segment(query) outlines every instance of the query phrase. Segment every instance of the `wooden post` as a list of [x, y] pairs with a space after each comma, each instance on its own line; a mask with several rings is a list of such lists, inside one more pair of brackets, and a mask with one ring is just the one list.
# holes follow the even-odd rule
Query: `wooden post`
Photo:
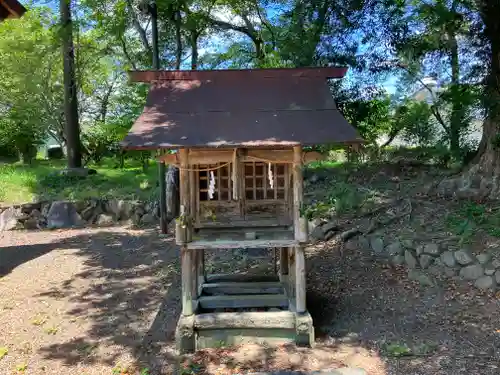
[[289, 271], [288, 270], [288, 248], [286, 247], [281, 247], [280, 250], [280, 276], [284, 276], [288, 275]]
[[307, 239], [307, 235], [304, 231], [303, 225], [301, 225], [300, 215], [300, 211], [302, 206], [303, 192], [302, 155], [302, 146], [294, 146], [293, 149], [293, 210], [294, 232], [295, 239], [301, 242], [305, 242]]
[[295, 247], [295, 280], [296, 298], [295, 296], [296, 304], [296, 312], [300, 314], [306, 312], [306, 286], [305, 267], [305, 263], [304, 248], [300, 245]]
[[193, 265], [193, 261], [192, 256], [193, 250], [189, 250], [186, 246], [182, 246], [181, 251], [181, 260], [182, 282], [182, 316], [188, 316], [193, 315], [193, 300], [192, 295], [193, 271], [192, 273]]
[[[189, 167], [188, 154], [188, 150], [184, 148], [179, 150], [180, 167], [180, 199], [181, 207], [180, 212], [185, 214], [190, 220], [191, 218], [193, 208], [190, 205], [189, 183], [190, 181], [188, 167]], [[186, 232], [186, 242], [190, 242], [192, 237], [192, 225], [188, 224]]]
[[203, 249], [199, 249], [201, 250], [196, 250], [197, 254], [197, 276], [198, 286], [197, 284], [198, 292], [198, 296], [200, 296], [202, 292], [202, 288], [205, 281], [205, 271], [204, 258], [204, 254], [205, 250]]

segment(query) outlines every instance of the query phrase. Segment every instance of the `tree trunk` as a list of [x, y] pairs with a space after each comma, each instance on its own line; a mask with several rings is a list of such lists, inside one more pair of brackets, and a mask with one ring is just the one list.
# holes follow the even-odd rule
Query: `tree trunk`
[[443, 181], [438, 187], [438, 194], [480, 199], [498, 199], [500, 195], [500, 21], [500, 2], [496, 0], [483, 0], [479, 2], [481, 17], [485, 26], [484, 35], [490, 43], [490, 71], [486, 83], [486, 91], [484, 97], [487, 115], [483, 125], [483, 134], [482, 151], [477, 157], [477, 163], [473, 164], [458, 178]]
[[452, 103], [452, 109], [449, 134], [450, 138], [450, 151], [453, 156], [458, 159], [460, 156], [460, 133], [463, 123], [463, 110], [460, 98], [460, 73], [458, 44], [454, 31], [449, 31], [448, 35], [450, 46], [451, 79]]
[[62, 40], [62, 50], [64, 66], [64, 107], [65, 111], [67, 148], [68, 168], [80, 168], [82, 165], [82, 158], [80, 144], [80, 133], [78, 117], [78, 113], [77, 90], [75, 77], [74, 54], [70, 0], [60, 0], [60, 17]]

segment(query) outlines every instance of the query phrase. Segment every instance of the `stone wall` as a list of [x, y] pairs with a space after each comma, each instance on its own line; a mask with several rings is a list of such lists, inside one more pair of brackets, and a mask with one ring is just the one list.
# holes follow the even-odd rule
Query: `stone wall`
[[478, 289], [494, 291], [500, 290], [500, 248], [487, 249], [482, 252], [474, 254], [471, 250], [465, 247], [456, 247], [450, 242], [448, 246], [445, 242], [417, 242], [412, 239], [394, 238], [389, 239], [390, 236], [380, 233], [367, 236], [360, 235], [358, 230], [349, 230], [339, 234], [340, 227], [334, 222], [329, 222], [325, 220], [316, 219], [309, 223], [309, 232], [312, 241], [326, 241], [333, 239], [342, 241], [347, 240], [346, 246], [352, 250], [368, 252], [396, 266], [406, 266], [408, 270], [408, 278], [424, 285], [434, 286], [439, 279], [450, 278], [456, 281], [465, 281], [470, 282]]
[[408, 269], [408, 278], [424, 285], [435, 286], [437, 280], [443, 277], [472, 282], [475, 287], [484, 290], [495, 291], [500, 284], [500, 252], [493, 249], [476, 255], [468, 248], [451, 249], [440, 243], [426, 243], [416, 244], [411, 240], [395, 240], [385, 243], [383, 237], [377, 236], [365, 237], [361, 236], [350, 241], [347, 246], [364, 251], [370, 251], [375, 255], [386, 260], [394, 265], [405, 265]]
[[124, 223], [132, 225], [142, 225], [153, 224], [158, 221], [159, 211], [157, 202], [145, 202], [133, 200], [103, 199], [92, 199], [83, 201], [59, 201], [32, 203], [0, 208], [0, 231], [22, 229], [64, 228], [90, 225], [107, 226], [119, 223]]

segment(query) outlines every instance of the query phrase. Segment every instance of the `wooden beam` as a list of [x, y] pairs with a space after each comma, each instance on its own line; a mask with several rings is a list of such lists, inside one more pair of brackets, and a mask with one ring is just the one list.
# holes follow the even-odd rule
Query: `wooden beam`
[[343, 78], [347, 71], [347, 67], [306, 67], [304, 68], [281, 68], [259, 69], [239, 69], [217, 70], [184, 70], [162, 71], [154, 71], [150, 70], [142, 71], [130, 71], [129, 76], [132, 82], [150, 82], [166, 80], [185, 80], [198, 81], [215, 80], [219, 78], [226, 79], [250, 80], [256, 78], [274, 78], [289, 79], [293, 77], [320, 78], [324, 79], [335, 78]]
[[283, 285], [279, 282], [223, 282], [221, 283], [207, 283], [203, 284], [203, 293], [210, 295], [224, 295], [267, 294], [278, 294], [283, 293]]
[[199, 303], [202, 308], [216, 309], [219, 308], [250, 308], [265, 307], [269, 308], [276, 307], [281, 307], [285, 308], [288, 307], [288, 297], [284, 294], [277, 295], [275, 294], [266, 294], [262, 295], [248, 295], [214, 296], [201, 296], [199, 299]]
[[[251, 149], [247, 150], [246, 154], [240, 157], [242, 161], [257, 161], [262, 160], [262, 162], [269, 161], [277, 163], [291, 163], [293, 160], [293, 150], [267, 150]], [[220, 162], [230, 162], [234, 161], [234, 150], [195, 150], [191, 149], [189, 152], [189, 156], [190, 164], [212, 164]], [[318, 152], [310, 151], [303, 153], [303, 161], [306, 163], [317, 161], [326, 160], [327, 156]], [[178, 153], [168, 154], [162, 155], [157, 159], [166, 163], [167, 164], [179, 164], [180, 162]]]
[[300, 314], [306, 312], [306, 288], [305, 265], [305, 261], [304, 248], [301, 246], [296, 246], [295, 249], [295, 294], [296, 308], [296, 312]]
[[193, 297], [192, 299], [193, 279], [192, 267], [193, 259], [193, 251], [186, 248], [186, 246], [182, 246], [181, 250], [181, 254], [182, 290], [182, 316], [188, 316], [193, 315]]
[[196, 240], [189, 243], [187, 245], [189, 249], [226, 249], [249, 248], [255, 248], [286, 247], [296, 246], [299, 242], [294, 239], [282, 239], [280, 240], [243, 240], [239, 241], [237, 240], [233, 241], [229, 240], [212, 241]]
[[230, 313], [209, 313], [196, 315], [194, 323], [194, 327], [197, 329], [213, 329], [236, 328], [270, 328], [295, 329], [295, 322], [296, 320], [295, 313], [287, 311], [282, 311], [278, 312], [252, 312]]
[[276, 282], [280, 280], [274, 275], [252, 274], [210, 274], [206, 276], [206, 282], [211, 283], [234, 282]]
[[166, 164], [173, 165], [177, 165], [179, 164], [178, 155], [177, 153], [173, 154], [165, 154], [161, 155], [158, 157], [158, 161], [164, 162]]

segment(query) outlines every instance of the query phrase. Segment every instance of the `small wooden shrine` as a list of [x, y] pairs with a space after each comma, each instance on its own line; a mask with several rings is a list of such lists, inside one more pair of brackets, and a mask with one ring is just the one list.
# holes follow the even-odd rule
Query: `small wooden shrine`
[[[181, 249], [182, 285], [182, 311], [177, 330], [177, 341], [180, 352], [188, 352], [222, 342], [228, 345], [251, 341], [272, 344], [292, 342], [310, 346], [314, 341], [313, 321], [306, 308], [306, 280], [304, 246], [308, 239], [307, 222], [302, 215], [303, 178], [302, 171], [304, 163], [321, 158], [320, 154], [307, 151], [302, 147], [326, 143], [351, 144], [362, 142], [354, 129], [337, 110], [326, 79], [343, 77], [346, 68], [304, 68], [299, 69], [222, 70], [218, 71], [144, 71], [131, 73], [132, 80], [151, 84], [146, 107], [123, 142], [126, 148], [145, 149], [169, 149], [177, 152], [162, 156], [162, 162], [177, 165], [180, 171], [181, 216], [176, 219], [176, 240]], [[269, 248], [279, 249], [279, 272], [275, 275], [208, 275], [204, 266], [204, 250], [209, 249], [240, 249]], [[217, 312], [226, 309], [232, 312]]]

